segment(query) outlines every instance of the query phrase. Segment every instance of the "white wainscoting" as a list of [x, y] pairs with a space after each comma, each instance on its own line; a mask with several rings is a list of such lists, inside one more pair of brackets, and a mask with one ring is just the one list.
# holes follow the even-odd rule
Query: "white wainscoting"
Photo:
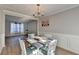
[[75, 53], [79, 54], [79, 36], [75, 35], [63, 34], [57, 33], [53, 33], [54, 39], [55, 37], [58, 41], [58, 44], [56, 44], [60, 47], [70, 51]]
[[5, 38], [4, 34], [0, 34], [0, 54], [3, 48], [4, 46], [5, 48]]

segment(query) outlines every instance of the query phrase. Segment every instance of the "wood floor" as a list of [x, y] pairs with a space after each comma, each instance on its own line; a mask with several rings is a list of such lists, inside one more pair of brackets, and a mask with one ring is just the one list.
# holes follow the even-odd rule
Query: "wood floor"
[[[5, 39], [6, 41], [5, 40], [6, 44], [6, 47], [4, 47], [1, 53], [1, 55], [21, 55], [21, 52], [19, 43], [18, 39], [20, 38], [24, 38], [22, 36], [18, 36], [16, 37], [10, 37]], [[57, 47], [56, 51], [56, 55], [74, 55], [74, 53], [69, 52], [65, 50], [58, 47]]]

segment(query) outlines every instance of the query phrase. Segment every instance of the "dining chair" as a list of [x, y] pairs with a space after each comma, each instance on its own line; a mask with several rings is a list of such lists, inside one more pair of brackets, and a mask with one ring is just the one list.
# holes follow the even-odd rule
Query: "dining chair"
[[27, 55], [26, 51], [25, 44], [23, 40], [19, 39], [19, 41], [21, 49], [21, 54], [23, 55]]
[[55, 38], [54, 40], [46, 42], [46, 44], [44, 44], [44, 45], [41, 49], [40, 47], [41, 52], [45, 55], [55, 55], [56, 46], [57, 44], [57, 40]]
[[36, 34], [31, 33], [33, 34], [28, 34], [28, 38], [31, 39], [33, 39], [35, 35]]
[[44, 34], [44, 36], [48, 38], [52, 38], [54, 36], [51, 34], [46, 34], [48, 33]]
[[37, 52], [33, 53], [36, 49], [35, 47], [31, 46], [27, 48], [25, 48], [25, 44], [23, 40], [19, 39], [19, 41], [21, 49], [21, 55], [37, 55]]
[[48, 45], [48, 50], [47, 54], [50, 55], [55, 55], [55, 52], [57, 44], [57, 40], [55, 39], [51, 41], [50, 42]]
[[45, 37], [49, 40], [53, 40], [53, 35], [51, 34], [44, 34], [44, 38]]

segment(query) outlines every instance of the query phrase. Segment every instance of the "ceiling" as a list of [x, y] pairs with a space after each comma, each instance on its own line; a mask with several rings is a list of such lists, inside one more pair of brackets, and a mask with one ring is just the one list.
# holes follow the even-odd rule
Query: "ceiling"
[[5, 15], [5, 19], [6, 21], [15, 22], [31, 22], [35, 21], [33, 22], [37, 21], [34, 19], [28, 19], [26, 20], [25, 18], [25, 20], [21, 17], [13, 16], [9, 15]]
[[[8, 21], [14, 22], [21, 22], [21, 19], [23, 18], [14, 16], [9, 15], [5, 15], [5, 19]], [[18, 21], [18, 20], [19, 20], [20, 21]]]
[[[1, 9], [12, 11], [21, 13], [27, 15], [33, 16], [33, 15], [36, 10], [36, 5], [34, 4], [1, 4], [0, 6], [0, 10]], [[41, 12], [44, 16], [47, 16], [55, 14], [59, 12], [61, 12], [75, 7], [79, 6], [79, 5], [75, 4], [41, 4], [40, 8]]]

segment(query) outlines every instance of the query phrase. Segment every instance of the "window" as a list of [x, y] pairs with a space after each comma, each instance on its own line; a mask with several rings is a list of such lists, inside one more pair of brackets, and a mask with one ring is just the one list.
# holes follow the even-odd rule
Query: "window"
[[10, 28], [11, 32], [12, 33], [19, 33], [24, 32], [24, 24], [22, 23], [11, 23], [11, 30]]
[[11, 30], [10, 28], [11, 32], [12, 33], [16, 32], [15, 27], [15, 23], [11, 23], [11, 28], [10, 26]]
[[21, 30], [19, 31], [24, 32], [24, 24], [22, 23], [20, 28]]

